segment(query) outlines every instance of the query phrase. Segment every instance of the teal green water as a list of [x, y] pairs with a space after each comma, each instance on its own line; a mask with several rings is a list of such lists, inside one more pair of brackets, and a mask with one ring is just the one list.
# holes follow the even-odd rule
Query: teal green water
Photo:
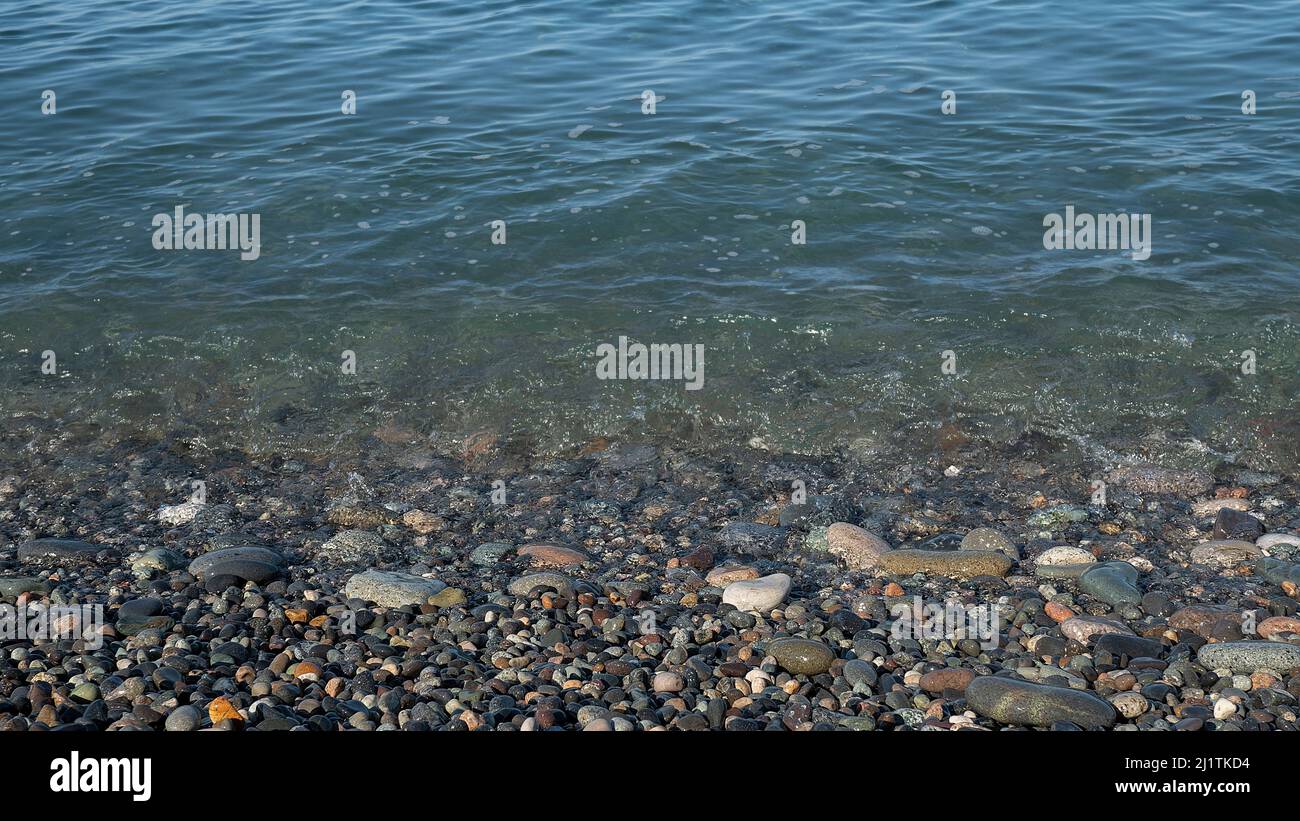
[[[61, 4], [14, 2], [0, 7], [0, 142], [0, 407], [14, 426], [27, 414], [152, 435], [174, 430], [252, 450], [344, 447], [388, 423], [449, 443], [484, 428], [557, 452], [604, 434], [696, 445], [753, 440], [800, 451], [873, 450], [928, 437], [944, 424], [999, 441], [1046, 433], [1108, 458], [1116, 454], [1199, 462], [1230, 458], [1286, 470], [1300, 464], [1300, 342], [1295, 241], [1300, 231], [1300, 7], [1295, 3], [1050, 4], [1042, 2], [619, 3], [265, 2], [245, 6], [75, 0]], [[245, 262], [233, 251], [155, 251], [151, 219], [175, 209], [260, 214], [261, 258]], [[596, 349], [619, 338], [705, 346], [705, 385], [596, 379]], [[1045, 250], [1043, 216], [1071, 206], [1089, 213], [1150, 213], [1153, 253]], [[42, 351], [56, 351], [59, 375], [40, 373]], [[358, 93], [355, 116], [339, 111], [344, 89]], [[791, 244], [792, 220], [807, 224], [807, 245]], [[491, 243], [492, 220], [507, 222], [507, 244]], [[57, 113], [41, 114], [43, 90], [56, 91]], [[358, 373], [341, 372], [343, 350], [356, 352]], [[1240, 373], [1244, 350], [1256, 352], [1256, 373]], [[956, 374], [940, 371], [944, 350], [956, 354]], [[940, 110], [947, 89], [957, 92], [955, 115]], [[1245, 89], [1255, 92], [1256, 114], [1241, 112]], [[644, 91], [656, 94], [656, 113], [642, 113]]]

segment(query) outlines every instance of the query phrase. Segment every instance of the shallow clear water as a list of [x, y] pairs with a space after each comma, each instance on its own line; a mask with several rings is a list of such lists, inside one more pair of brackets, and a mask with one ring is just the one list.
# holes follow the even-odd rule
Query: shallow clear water
[[[258, 451], [304, 443], [339, 448], [388, 423], [452, 443], [481, 428], [557, 451], [602, 434], [701, 444], [757, 438], [779, 448], [873, 450], [948, 427], [1008, 441], [1032, 431], [1061, 436], [1095, 450], [1194, 462], [1229, 457], [1281, 469], [1298, 465], [1300, 345], [1295, 244], [1300, 227], [1300, 3], [1161, 0], [1135, 7], [1033, 2], [362, 2], [335, 4], [280, 0], [242, 6], [75, 0], [0, 6], [0, 145], [0, 404], [13, 425], [28, 413], [129, 431], [183, 431]], [[180, 205], [193, 212], [256, 212], [261, 218], [261, 258], [242, 262], [235, 251], [155, 251], [151, 219]], [[705, 385], [596, 379], [596, 346], [619, 338], [705, 346]], [[1152, 214], [1152, 252], [1045, 250], [1043, 217], [1073, 204], [1079, 212]], [[55, 350], [60, 374], [40, 373], [42, 351]], [[807, 245], [791, 244], [791, 220], [807, 223]], [[507, 221], [507, 244], [492, 245], [492, 220]], [[57, 92], [57, 114], [41, 114], [43, 90]], [[356, 115], [339, 111], [345, 89], [358, 93]], [[358, 374], [341, 372], [342, 351], [356, 351]], [[1256, 374], [1241, 374], [1241, 351], [1256, 352]], [[1241, 113], [1244, 89], [1256, 92], [1257, 114]], [[957, 114], [940, 112], [946, 89], [957, 92]], [[956, 354], [956, 374], [941, 372], [943, 350]], [[656, 113], [642, 114], [643, 91], [655, 92]]]

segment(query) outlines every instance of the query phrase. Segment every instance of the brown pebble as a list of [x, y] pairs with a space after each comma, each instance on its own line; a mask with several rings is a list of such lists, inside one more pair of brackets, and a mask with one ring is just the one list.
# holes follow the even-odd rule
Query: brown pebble
[[684, 566], [689, 567], [701, 572], [706, 572], [713, 566], [714, 560], [714, 553], [707, 547], [702, 546], [680, 558], [680, 563]]
[[226, 697], [222, 696], [213, 700], [208, 707], [209, 717], [213, 724], [217, 724], [223, 721], [228, 720], [235, 722], [242, 722], [242, 715], [237, 711], [229, 700]]
[[964, 692], [969, 683], [976, 677], [975, 671], [963, 668], [944, 668], [931, 671], [922, 675], [919, 683], [921, 688], [927, 692], [937, 694], [943, 693], [946, 689], [958, 692]]
[[1044, 607], [1044, 612], [1057, 623], [1063, 622], [1077, 615], [1071, 608], [1057, 602], [1048, 602]]

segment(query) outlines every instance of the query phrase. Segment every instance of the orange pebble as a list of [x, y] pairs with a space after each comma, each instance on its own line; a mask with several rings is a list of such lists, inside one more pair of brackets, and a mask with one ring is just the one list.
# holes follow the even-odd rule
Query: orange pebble
[[1058, 623], [1063, 622], [1068, 619], [1073, 617], [1077, 614], [1068, 607], [1062, 604], [1055, 602], [1049, 602], [1045, 605], [1044, 610], [1048, 616]]

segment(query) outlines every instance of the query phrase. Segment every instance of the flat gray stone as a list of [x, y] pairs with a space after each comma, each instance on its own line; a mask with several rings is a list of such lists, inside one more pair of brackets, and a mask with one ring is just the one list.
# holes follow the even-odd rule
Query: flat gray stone
[[117, 619], [138, 619], [152, 617], [162, 612], [163, 604], [159, 599], [152, 597], [143, 597], [124, 602], [117, 611]]
[[20, 576], [18, 577], [6, 577], [0, 578], [0, 598], [9, 599], [15, 599], [23, 593], [33, 593], [46, 594], [50, 592], [50, 584], [39, 577]]
[[398, 552], [376, 533], [353, 529], [340, 532], [319, 547], [317, 557], [323, 564], [339, 566], [348, 565], [373, 565], [396, 558]]
[[1071, 617], [1061, 623], [1060, 628], [1063, 635], [1080, 643], [1086, 645], [1094, 636], [1115, 634], [1124, 635], [1133, 635], [1132, 631], [1124, 624], [1116, 620], [1103, 617], [1084, 614]]
[[1191, 552], [1191, 559], [1193, 563], [1221, 569], [1232, 567], [1263, 557], [1263, 550], [1251, 541], [1227, 539], [1209, 541], [1194, 547]]
[[1118, 633], [1109, 633], [1099, 636], [1094, 645], [1094, 652], [1107, 652], [1117, 656], [1127, 656], [1131, 658], [1143, 657], [1158, 658], [1163, 654], [1166, 648], [1162, 642], [1156, 639]]
[[29, 560], [89, 561], [94, 559], [96, 554], [110, 548], [102, 545], [95, 545], [79, 540], [43, 538], [27, 541], [19, 546], [17, 556], [20, 561]]
[[[282, 568], [277, 565], [251, 559], [242, 559], [232, 558], [214, 565], [205, 577], [206, 581], [229, 584], [232, 577], [239, 580], [233, 584], [240, 585], [244, 582], [252, 582], [256, 584], [264, 584], [280, 576]], [[215, 592], [213, 585], [207, 585], [210, 591]]]
[[473, 550], [470, 556], [471, 563], [479, 566], [490, 567], [498, 563], [506, 556], [514, 552], [515, 548], [512, 544], [503, 542], [489, 542], [481, 545]]
[[966, 579], [982, 576], [1006, 576], [1013, 567], [1013, 560], [1004, 554], [990, 551], [901, 549], [882, 554], [878, 563], [878, 569], [887, 575], [908, 576], [919, 573]]
[[1071, 524], [1087, 521], [1090, 516], [1085, 509], [1072, 505], [1062, 504], [1040, 510], [1030, 516], [1027, 520], [1027, 524], [1033, 527], [1049, 530], [1054, 530], [1066, 527]]
[[874, 665], [862, 659], [853, 659], [845, 663], [843, 670], [843, 676], [851, 687], [856, 687], [861, 683], [868, 687], [876, 685], [878, 678], [878, 673]]
[[204, 505], [197, 502], [185, 502], [177, 505], [162, 506], [159, 510], [157, 515], [160, 522], [173, 526], [178, 526], [190, 523], [202, 510]]
[[165, 721], [165, 730], [171, 732], [187, 732], [196, 730], [200, 725], [203, 719], [203, 714], [194, 705], [182, 705], [169, 714]]
[[1108, 483], [1140, 493], [1155, 494], [1173, 494], [1185, 496], [1195, 496], [1206, 492], [1213, 487], [1213, 476], [1204, 470], [1185, 470], [1164, 468], [1153, 465], [1138, 465], [1116, 468], [1105, 477]]
[[1137, 604], [1141, 602], [1142, 595], [1136, 584], [1138, 577], [1137, 568], [1125, 561], [1112, 561], [1095, 565], [1081, 574], [1078, 579], [1078, 585], [1082, 591], [1114, 606], [1125, 604]]
[[767, 653], [776, 659], [781, 667], [793, 674], [815, 675], [828, 671], [835, 658], [834, 652], [825, 644], [812, 639], [792, 637], [774, 640], [768, 644]]
[[345, 596], [372, 602], [384, 607], [397, 607], [425, 604], [429, 598], [446, 588], [445, 583], [435, 579], [428, 579], [408, 573], [381, 571], [372, 569], [353, 575], [346, 584], [343, 591]]
[[1261, 670], [1271, 670], [1283, 674], [1300, 667], [1300, 646], [1281, 642], [1263, 641], [1237, 641], [1205, 644], [1198, 653], [1197, 661], [1209, 670], [1229, 669], [1234, 673], [1249, 674]]
[[131, 569], [137, 573], [146, 573], [150, 571], [169, 572], [186, 566], [185, 557], [173, 550], [159, 547], [148, 550], [132, 562]]
[[219, 549], [200, 556], [191, 562], [188, 568], [189, 573], [201, 579], [214, 574], [212, 569], [235, 560], [248, 560], [278, 567], [283, 566], [283, 556], [267, 548], [256, 546], [242, 546]]
[[982, 676], [971, 682], [964, 693], [968, 706], [978, 714], [1004, 724], [1046, 727], [1057, 721], [1070, 721], [1087, 729], [1110, 728], [1115, 722], [1118, 714], [1112, 705], [1093, 693], [1069, 688], [1030, 683], [998, 676]]

